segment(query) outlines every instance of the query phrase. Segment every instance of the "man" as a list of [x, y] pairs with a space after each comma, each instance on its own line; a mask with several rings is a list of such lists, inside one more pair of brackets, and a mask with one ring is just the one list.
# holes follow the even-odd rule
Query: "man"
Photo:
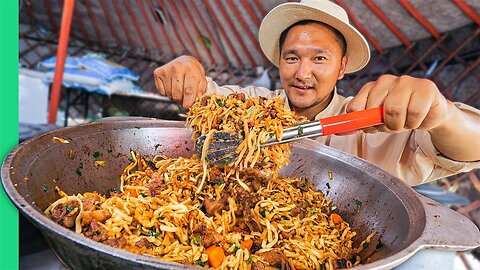
[[355, 97], [346, 98], [337, 94], [335, 85], [345, 74], [360, 70], [369, 62], [370, 54], [367, 42], [359, 32], [349, 24], [346, 12], [339, 6], [327, 0], [304, 0], [300, 3], [285, 3], [271, 10], [264, 19], [259, 30], [259, 39], [262, 50], [272, 63], [279, 67], [282, 89], [273, 91], [259, 87], [219, 86], [209, 78], [205, 78], [205, 71], [197, 59], [189, 56], [182, 56], [156, 69], [154, 73], [156, 86], [159, 92], [180, 104], [186, 109], [190, 108], [196, 98], [206, 93], [222, 93], [243, 92], [250, 96], [283, 97], [291, 110], [311, 120], [384, 105], [384, 125], [347, 135], [319, 137], [317, 141], [368, 160], [395, 175], [411, 185], [419, 184], [480, 167], [480, 111], [463, 104], [455, 104], [445, 99], [431, 80], [402, 76], [384, 75], [374, 82], [366, 83]]

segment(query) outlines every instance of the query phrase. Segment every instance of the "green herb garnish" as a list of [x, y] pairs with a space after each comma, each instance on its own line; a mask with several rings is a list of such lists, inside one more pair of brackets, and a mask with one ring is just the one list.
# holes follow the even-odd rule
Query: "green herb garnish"
[[249, 257], [248, 259], [248, 263], [251, 264], [253, 263], [253, 261], [252, 257]]
[[223, 183], [222, 179], [221, 181], [220, 179], [217, 183], [218, 185], [222, 185]]
[[355, 204], [359, 206], [363, 205], [362, 204], [362, 202], [360, 200], [356, 199], [355, 200]]
[[94, 159], [95, 158], [98, 158], [100, 156], [100, 152], [99, 151], [95, 151], [93, 154]]
[[202, 237], [200, 236], [194, 236], [193, 238], [192, 236], [192, 240], [194, 244], [199, 245], [200, 245], [202, 241]]
[[139, 126], [134, 126], [134, 128], [138, 129], [142, 128]]
[[158, 215], [157, 220], [164, 220], [165, 217], [161, 216], [159, 216]]
[[42, 185], [42, 189], [44, 192], [48, 192], [49, 188], [50, 187], [46, 184], [44, 184]]
[[364, 242], [362, 246], [363, 246], [364, 249], [368, 247], [369, 243], [370, 242]]
[[199, 260], [195, 262], [196, 264], [202, 267], [204, 267], [206, 265], [205, 262]]
[[266, 213], [265, 210], [263, 210], [259, 212], [262, 217], [265, 218], [266, 217]]
[[247, 116], [251, 115], [256, 109], [255, 106], [250, 106], [252, 107], [248, 108], [247, 112]]
[[150, 230], [147, 234], [146, 236], [153, 236], [154, 235], [152, 231]]
[[234, 250], [234, 254], [236, 254], [236, 253], [239, 249], [240, 248], [235, 245]]
[[318, 211], [312, 208], [307, 208], [307, 211], [312, 214], [318, 213], [316, 212]]
[[67, 211], [68, 212], [74, 211], [73, 210], [74, 208], [73, 207], [69, 205], [65, 205], [65, 207]]
[[303, 126], [299, 126], [298, 129], [298, 134], [299, 136], [303, 134], [304, 132], [304, 127]]
[[225, 102], [222, 101], [217, 99], [216, 101], [215, 101], [217, 105], [221, 107], [225, 107]]

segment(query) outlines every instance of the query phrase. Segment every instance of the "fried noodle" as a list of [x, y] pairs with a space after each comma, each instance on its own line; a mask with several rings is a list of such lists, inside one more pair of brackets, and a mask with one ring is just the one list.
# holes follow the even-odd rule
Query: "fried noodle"
[[245, 132], [245, 142], [238, 148], [239, 156], [233, 163], [220, 169], [205, 162], [205, 153], [199, 158], [195, 155], [189, 158], [170, 158], [160, 154], [150, 158], [132, 151], [130, 164], [125, 167], [120, 178], [120, 188], [106, 195], [90, 192], [70, 196], [56, 188], [61, 198], [47, 208], [44, 213], [58, 223], [96, 241], [135, 253], [155, 257], [161, 260], [193, 265], [233, 269], [332, 269], [357, 265], [361, 262], [356, 248], [352, 246], [352, 239], [356, 234], [346, 221], [333, 219], [332, 201], [323, 196], [306, 177], [299, 178], [277, 177], [278, 169], [287, 163], [290, 153], [290, 146], [286, 144], [260, 148], [260, 144], [270, 137], [272, 132], [280, 139], [284, 127], [303, 120], [284, 108], [280, 99], [246, 98], [237, 95], [227, 96], [207, 96], [198, 101], [188, 113], [187, 124], [194, 128], [194, 136], [210, 134], [215, 131]]

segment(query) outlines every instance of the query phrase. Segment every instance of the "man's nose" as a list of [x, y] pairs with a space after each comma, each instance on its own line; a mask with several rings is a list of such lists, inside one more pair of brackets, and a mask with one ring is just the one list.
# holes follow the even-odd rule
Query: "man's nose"
[[300, 81], [308, 81], [312, 76], [312, 63], [308, 62], [310, 61], [301, 60], [299, 64], [298, 68], [296, 72], [296, 79]]

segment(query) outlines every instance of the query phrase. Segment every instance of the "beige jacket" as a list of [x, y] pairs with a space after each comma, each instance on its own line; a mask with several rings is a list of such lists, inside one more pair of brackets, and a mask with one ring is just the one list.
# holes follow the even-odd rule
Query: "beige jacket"
[[[480, 168], [480, 161], [474, 162], [458, 162], [444, 156], [434, 146], [428, 132], [419, 130], [411, 130], [395, 134], [383, 133], [369, 134], [362, 132], [344, 136], [338, 136], [334, 135], [316, 138], [316, 140], [326, 145], [362, 158], [380, 167], [403, 180], [410, 185], [417, 185], [452, 175]], [[254, 87], [224, 86], [220, 87], [208, 77], [207, 93], [212, 94], [218, 93], [226, 95], [236, 92], [242, 92], [252, 97], [281, 97], [289, 108], [285, 91], [281, 89], [272, 91], [262, 87]], [[327, 107], [314, 118], [317, 119], [337, 115], [345, 112], [346, 105], [353, 97], [345, 98], [335, 92], [333, 99]], [[455, 105], [463, 110], [470, 110], [480, 115], [480, 111], [462, 103], [455, 103]], [[480, 143], [480, 137], [479, 141], [471, 143]]]

